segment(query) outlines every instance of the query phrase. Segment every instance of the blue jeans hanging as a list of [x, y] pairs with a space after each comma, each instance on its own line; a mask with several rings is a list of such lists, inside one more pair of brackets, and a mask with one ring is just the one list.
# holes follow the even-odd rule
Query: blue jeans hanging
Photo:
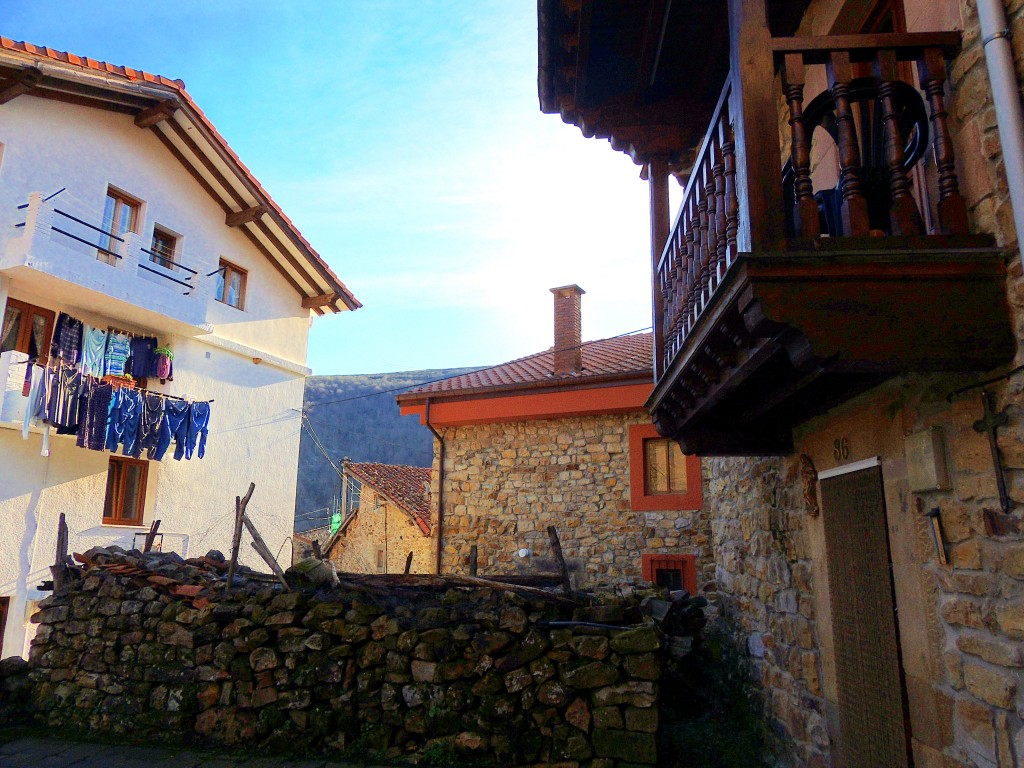
[[163, 419], [160, 425], [156, 447], [148, 452], [149, 459], [162, 460], [170, 444], [173, 437], [176, 441], [175, 458], [180, 459], [179, 452], [183, 452], [187, 433], [187, 418], [189, 405], [186, 401], [166, 400]]

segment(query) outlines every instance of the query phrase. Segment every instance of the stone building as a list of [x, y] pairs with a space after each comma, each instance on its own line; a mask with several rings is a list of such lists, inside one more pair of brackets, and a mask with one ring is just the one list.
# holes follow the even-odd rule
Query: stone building
[[330, 558], [340, 571], [355, 573], [404, 573], [408, 554], [412, 554], [410, 573], [433, 573], [436, 569], [436, 547], [432, 524], [431, 493], [431, 468], [344, 461], [343, 468], [346, 485], [359, 490], [355, 493], [346, 491], [346, 497], [358, 499], [351, 508], [345, 509], [340, 527], [321, 548], [324, 557]]
[[[726, 628], [749, 655], [773, 729], [780, 766], [1016, 766], [1024, 763], [1024, 489], [1024, 379], [1020, 372], [1024, 298], [1019, 241], [1024, 225], [1024, 153], [1020, 98], [1024, 52], [1024, 8], [996, 0], [812, 0], [732, 0], [700, 4], [540, 0], [540, 107], [629, 153], [651, 188], [655, 385], [648, 407], [660, 432], [703, 455], [720, 608]], [[669, 218], [669, 177], [683, 184], [678, 217]]]
[[441, 571], [465, 574], [474, 545], [480, 575], [552, 570], [547, 526], [554, 525], [576, 583], [585, 584], [637, 576], [693, 589], [709, 587], [713, 579], [708, 522], [703, 512], [699, 458], [684, 456], [675, 444], [657, 435], [642, 405], [651, 391], [651, 336], [644, 334], [581, 343], [581, 290], [577, 285], [554, 288], [554, 348], [491, 368], [429, 384], [397, 396], [403, 414], [415, 414], [435, 432], [435, 489], [441, 545]]

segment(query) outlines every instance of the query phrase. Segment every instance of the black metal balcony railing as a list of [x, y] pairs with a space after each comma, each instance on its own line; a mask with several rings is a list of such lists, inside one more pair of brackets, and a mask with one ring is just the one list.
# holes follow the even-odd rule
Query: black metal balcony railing
[[[786, 107], [789, 130], [779, 143], [790, 145], [789, 158], [774, 179], [755, 178], [743, 166], [752, 152], [777, 151], [776, 147], [739, 146], [742, 137], [779, 135], [777, 125], [740, 125], [743, 111], [738, 107], [736, 73], [729, 73], [686, 185], [680, 209], [657, 266], [656, 290], [660, 291], [658, 378], [669, 368], [740, 254], [753, 258], [760, 253], [805, 250], [884, 247], [890, 237], [914, 238], [914, 248], [948, 247], [950, 235], [967, 234], [966, 210], [959, 188], [945, 102], [946, 62], [959, 51], [959, 33], [916, 33], [773, 39], [773, 52], [781, 91], [777, 97]], [[814, 189], [812, 137], [818, 127], [835, 142], [839, 180], [832, 189]], [[736, 234], [743, 228], [743, 211], [779, 207], [779, 183], [785, 226], [779, 238], [770, 242]], [[935, 161], [935, 204], [930, 203], [919, 167], [929, 148]], [[804, 88], [814, 67], [823, 69], [827, 90], [805, 104]]]
[[[64, 237], [89, 247], [116, 260], [124, 259], [124, 255], [115, 250], [114, 242], [123, 244], [127, 241], [123, 235], [93, 224], [79, 217], [58, 208], [52, 207], [53, 214], [76, 224], [85, 230], [77, 233], [51, 223], [50, 230]], [[141, 247], [140, 251], [148, 256], [150, 261], [156, 265], [163, 266], [164, 270], [157, 269], [140, 260], [137, 267], [184, 288], [183, 295], [190, 295], [196, 287], [194, 279], [199, 275], [198, 271], [169, 256]], [[189, 275], [184, 280], [168, 274], [166, 270], [181, 270]], [[66, 190], [62, 189], [42, 199], [41, 203], [45, 206], [49, 201]], [[90, 240], [89, 233], [99, 233], [101, 243], [93, 242], [94, 234]], [[18, 210], [30, 209], [30, 202], [18, 206]], [[27, 222], [20, 222], [14, 225], [16, 229], [24, 228]]]

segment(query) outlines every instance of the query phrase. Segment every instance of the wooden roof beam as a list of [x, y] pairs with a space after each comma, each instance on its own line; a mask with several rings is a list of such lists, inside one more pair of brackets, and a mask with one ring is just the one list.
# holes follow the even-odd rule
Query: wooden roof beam
[[15, 75], [0, 88], [0, 105], [4, 104], [12, 100], [18, 96], [29, 93], [35, 89], [38, 85], [44, 74], [38, 69], [31, 67], [22, 70]]
[[325, 294], [303, 298], [301, 306], [305, 309], [312, 309], [332, 305], [339, 298], [337, 294], [332, 293]]
[[226, 225], [230, 227], [235, 227], [256, 221], [264, 216], [270, 209], [265, 205], [256, 205], [237, 212], [231, 212], [227, 213], [225, 221]]
[[179, 103], [173, 99], [167, 99], [141, 111], [135, 117], [134, 122], [137, 127], [144, 128], [148, 128], [153, 126], [170, 118], [180, 107]]

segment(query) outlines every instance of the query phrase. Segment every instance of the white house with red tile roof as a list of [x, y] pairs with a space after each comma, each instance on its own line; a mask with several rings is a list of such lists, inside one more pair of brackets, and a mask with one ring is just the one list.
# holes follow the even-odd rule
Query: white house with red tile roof
[[[352, 507], [344, 510], [340, 527], [320, 548], [323, 556], [331, 559], [340, 571], [358, 573], [403, 573], [411, 552], [410, 573], [434, 573], [436, 568], [436, 546], [434, 542], [431, 488], [432, 468], [344, 461], [343, 466], [344, 477], [351, 490], [346, 490], [343, 497], [358, 499]], [[314, 529], [303, 534], [311, 540], [322, 540], [321, 529]]]
[[554, 525], [579, 584], [640, 577], [695, 589], [710, 584], [713, 577], [709, 523], [703, 509], [700, 459], [683, 456], [674, 443], [659, 437], [643, 407], [652, 390], [652, 335], [638, 334], [587, 342], [581, 342], [581, 289], [576, 285], [554, 288], [554, 346], [549, 350], [493, 367], [428, 384], [396, 396], [402, 413], [416, 416], [435, 433], [434, 525], [441, 572], [466, 573], [474, 546], [480, 575], [550, 569], [547, 526]]
[[[257, 487], [248, 510], [272, 551], [277, 552], [292, 533], [300, 422], [309, 328], [314, 316], [356, 309], [358, 301], [253, 176], [178, 81], [0, 37], [0, 313], [3, 318], [0, 381], [5, 384], [0, 409], [0, 603], [4, 656], [24, 653], [31, 633], [26, 618], [54, 559], [59, 514], [67, 515], [71, 553], [99, 545], [133, 546], [154, 521], [160, 520], [161, 547], [188, 556], [230, 548], [235, 497], [253, 480]], [[48, 359], [54, 322], [61, 311], [98, 329], [154, 338], [174, 352], [173, 379], [148, 378], [144, 387], [167, 397], [212, 403], [205, 457], [175, 462], [170, 453], [160, 462], [78, 447], [74, 437], [51, 435], [44, 456], [42, 427], [31, 426], [22, 438], [25, 372], [42, 370], [26, 361]], [[248, 546], [241, 547], [244, 562], [261, 565]]]

